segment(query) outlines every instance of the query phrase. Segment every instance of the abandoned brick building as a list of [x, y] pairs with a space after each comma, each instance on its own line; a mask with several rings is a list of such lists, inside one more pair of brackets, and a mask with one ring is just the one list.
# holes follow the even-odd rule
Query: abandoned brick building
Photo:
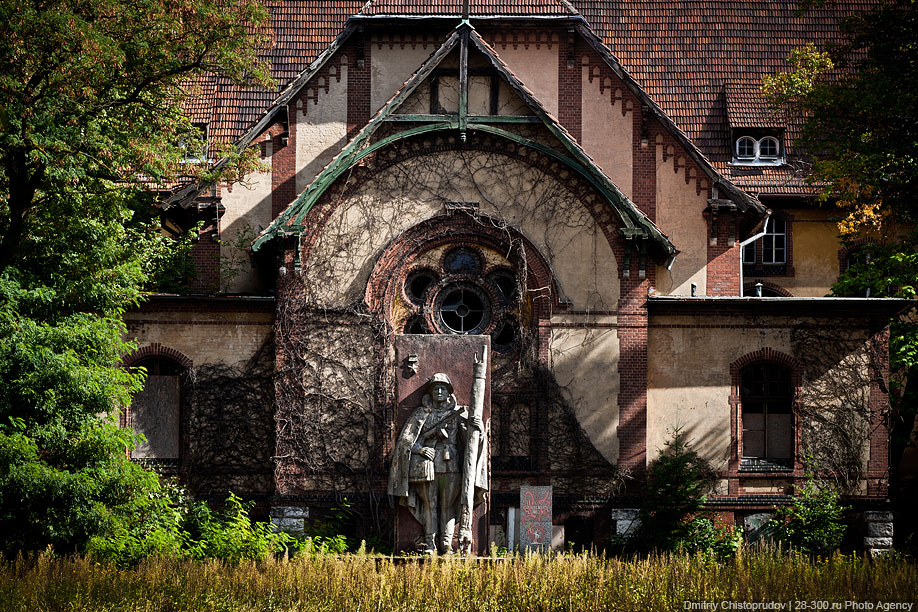
[[789, 500], [808, 467], [833, 476], [868, 523], [869, 546], [888, 547], [887, 337], [889, 316], [901, 307], [884, 300], [824, 298], [853, 252], [840, 243], [830, 210], [814, 205], [803, 156], [794, 147], [795, 128], [769, 110], [759, 92], [762, 75], [786, 69], [784, 59], [793, 47], [837, 38], [839, 17], [864, 7], [845, 1], [795, 16], [796, 2], [546, 0], [472, 1], [465, 19], [461, 0], [272, 0], [274, 92], [240, 89], [217, 77], [200, 82], [192, 113], [212, 141], [259, 147], [266, 168], [240, 184], [193, 185], [171, 194], [161, 205], [169, 227], [183, 228], [205, 221], [192, 255], [198, 270], [189, 295], [154, 295], [126, 319], [139, 347], [125, 365], [148, 367], [148, 381], [124, 419], [148, 437], [133, 456], [183, 477], [197, 496], [218, 498], [230, 490], [258, 502], [259, 511], [296, 525], [348, 498], [363, 527], [386, 538], [394, 519], [386, 494], [388, 463], [398, 429], [396, 340], [400, 334], [480, 334], [490, 336], [490, 488], [486, 538], [504, 545], [522, 484], [553, 486], [553, 521], [559, 540], [602, 545], [630, 527], [648, 466], [677, 427], [717, 471], [717, 484], [707, 503], [726, 521], [753, 528], [760, 515]]

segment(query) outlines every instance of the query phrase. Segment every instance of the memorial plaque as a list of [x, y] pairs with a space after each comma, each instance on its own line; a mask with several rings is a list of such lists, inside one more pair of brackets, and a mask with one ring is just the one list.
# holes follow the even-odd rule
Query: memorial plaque
[[519, 539], [521, 552], [550, 552], [552, 536], [552, 486], [523, 486], [520, 490], [520, 530]]
[[[398, 410], [395, 416], [394, 435], [400, 438], [404, 434], [407, 421], [423, 403], [423, 399], [433, 376], [445, 374], [452, 385], [455, 399], [459, 406], [469, 407], [474, 379], [474, 367], [476, 355], [480, 358], [485, 346], [490, 356], [490, 337], [477, 335], [407, 335], [398, 335], [395, 340]], [[425, 537], [424, 530], [415, 515], [421, 499], [411, 499], [416, 505], [413, 513], [406, 498], [397, 498], [397, 511], [395, 529], [396, 550], [413, 551], [423, 547]], [[479, 555], [489, 550], [488, 517], [488, 503], [486, 495], [484, 502], [476, 505], [472, 514], [472, 533], [474, 540], [471, 552]], [[484, 462], [489, 462], [487, 435], [490, 417], [490, 375], [485, 380], [481, 419], [484, 425]], [[457, 539], [459, 530], [457, 525], [453, 546], [454, 550], [458, 545]], [[393, 453], [398, 451], [399, 441], [393, 443]], [[390, 472], [390, 494], [393, 484]]]

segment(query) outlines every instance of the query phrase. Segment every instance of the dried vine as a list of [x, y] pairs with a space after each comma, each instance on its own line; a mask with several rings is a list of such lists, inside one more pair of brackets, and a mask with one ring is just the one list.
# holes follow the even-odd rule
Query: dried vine
[[271, 458], [275, 448], [274, 413], [274, 341], [269, 337], [248, 361], [236, 364], [217, 363], [198, 366], [188, 371], [186, 384], [188, 389], [188, 464], [191, 490], [198, 496], [224, 496], [228, 491], [270, 495], [273, 489], [273, 466]]
[[847, 331], [841, 327], [828, 328], [811, 325], [800, 325], [791, 332], [794, 353], [804, 366], [805, 382], [796, 400], [802, 456], [807, 469], [821, 477], [832, 479], [842, 494], [857, 494], [862, 485], [870, 438], [871, 416], [870, 396], [872, 385], [884, 379], [876, 368], [878, 363], [883, 363], [882, 354], [885, 344], [874, 337], [866, 337], [859, 331]]

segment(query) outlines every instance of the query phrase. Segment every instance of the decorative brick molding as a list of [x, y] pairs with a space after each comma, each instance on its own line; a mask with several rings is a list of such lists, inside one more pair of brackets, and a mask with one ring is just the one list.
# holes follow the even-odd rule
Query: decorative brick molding
[[545, 30], [517, 30], [513, 31], [507, 30], [489, 33], [487, 37], [488, 43], [492, 46], [499, 49], [505, 49], [509, 47], [516, 49], [522, 47], [525, 49], [532, 47], [539, 49], [543, 46], [550, 49], [561, 43], [560, 38], [558, 33]]
[[146, 346], [140, 347], [122, 359], [122, 367], [131, 367], [143, 360], [154, 358], [161, 358], [168, 359], [175, 362], [184, 368], [189, 369], [193, 367], [193, 363], [191, 359], [179, 351], [170, 347], [165, 346], [159, 343], [153, 343]]
[[332, 61], [327, 62], [320, 70], [320, 71], [310, 78], [309, 83], [303, 88], [306, 93], [298, 98], [302, 100], [302, 104], [297, 104], [297, 108], [304, 114], [308, 114], [309, 100], [314, 105], [318, 103], [320, 93], [328, 95], [332, 78], [339, 83], [347, 66], [346, 59], [348, 58], [339, 55]]
[[749, 281], [744, 283], [743, 292], [743, 296], [755, 296], [755, 285], [761, 283], [763, 288], [774, 292], [783, 297], [795, 297], [791, 292], [777, 284], [767, 281], [756, 279]]

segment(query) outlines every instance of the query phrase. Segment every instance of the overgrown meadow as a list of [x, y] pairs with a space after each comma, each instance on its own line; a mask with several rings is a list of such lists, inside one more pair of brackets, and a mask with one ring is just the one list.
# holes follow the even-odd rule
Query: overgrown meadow
[[846, 610], [846, 602], [869, 602], [873, 610], [883, 609], [877, 603], [918, 602], [918, 565], [895, 556], [875, 560], [841, 554], [819, 559], [772, 550], [744, 551], [730, 561], [720, 561], [710, 555], [665, 554], [627, 559], [590, 556], [538, 556], [479, 559], [397, 559], [364, 555], [312, 555], [291, 559], [233, 563], [157, 557], [145, 560], [133, 569], [122, 569], [84, 557], [56, 558], [48, 554], [4, 562], [0, 568], [0, 609], [12, 612], [67, 611], [343, 611], [492, 611], [688, 610], [687, 602], [785, 602], [789, 609], [831, 609], [834, 602]]

